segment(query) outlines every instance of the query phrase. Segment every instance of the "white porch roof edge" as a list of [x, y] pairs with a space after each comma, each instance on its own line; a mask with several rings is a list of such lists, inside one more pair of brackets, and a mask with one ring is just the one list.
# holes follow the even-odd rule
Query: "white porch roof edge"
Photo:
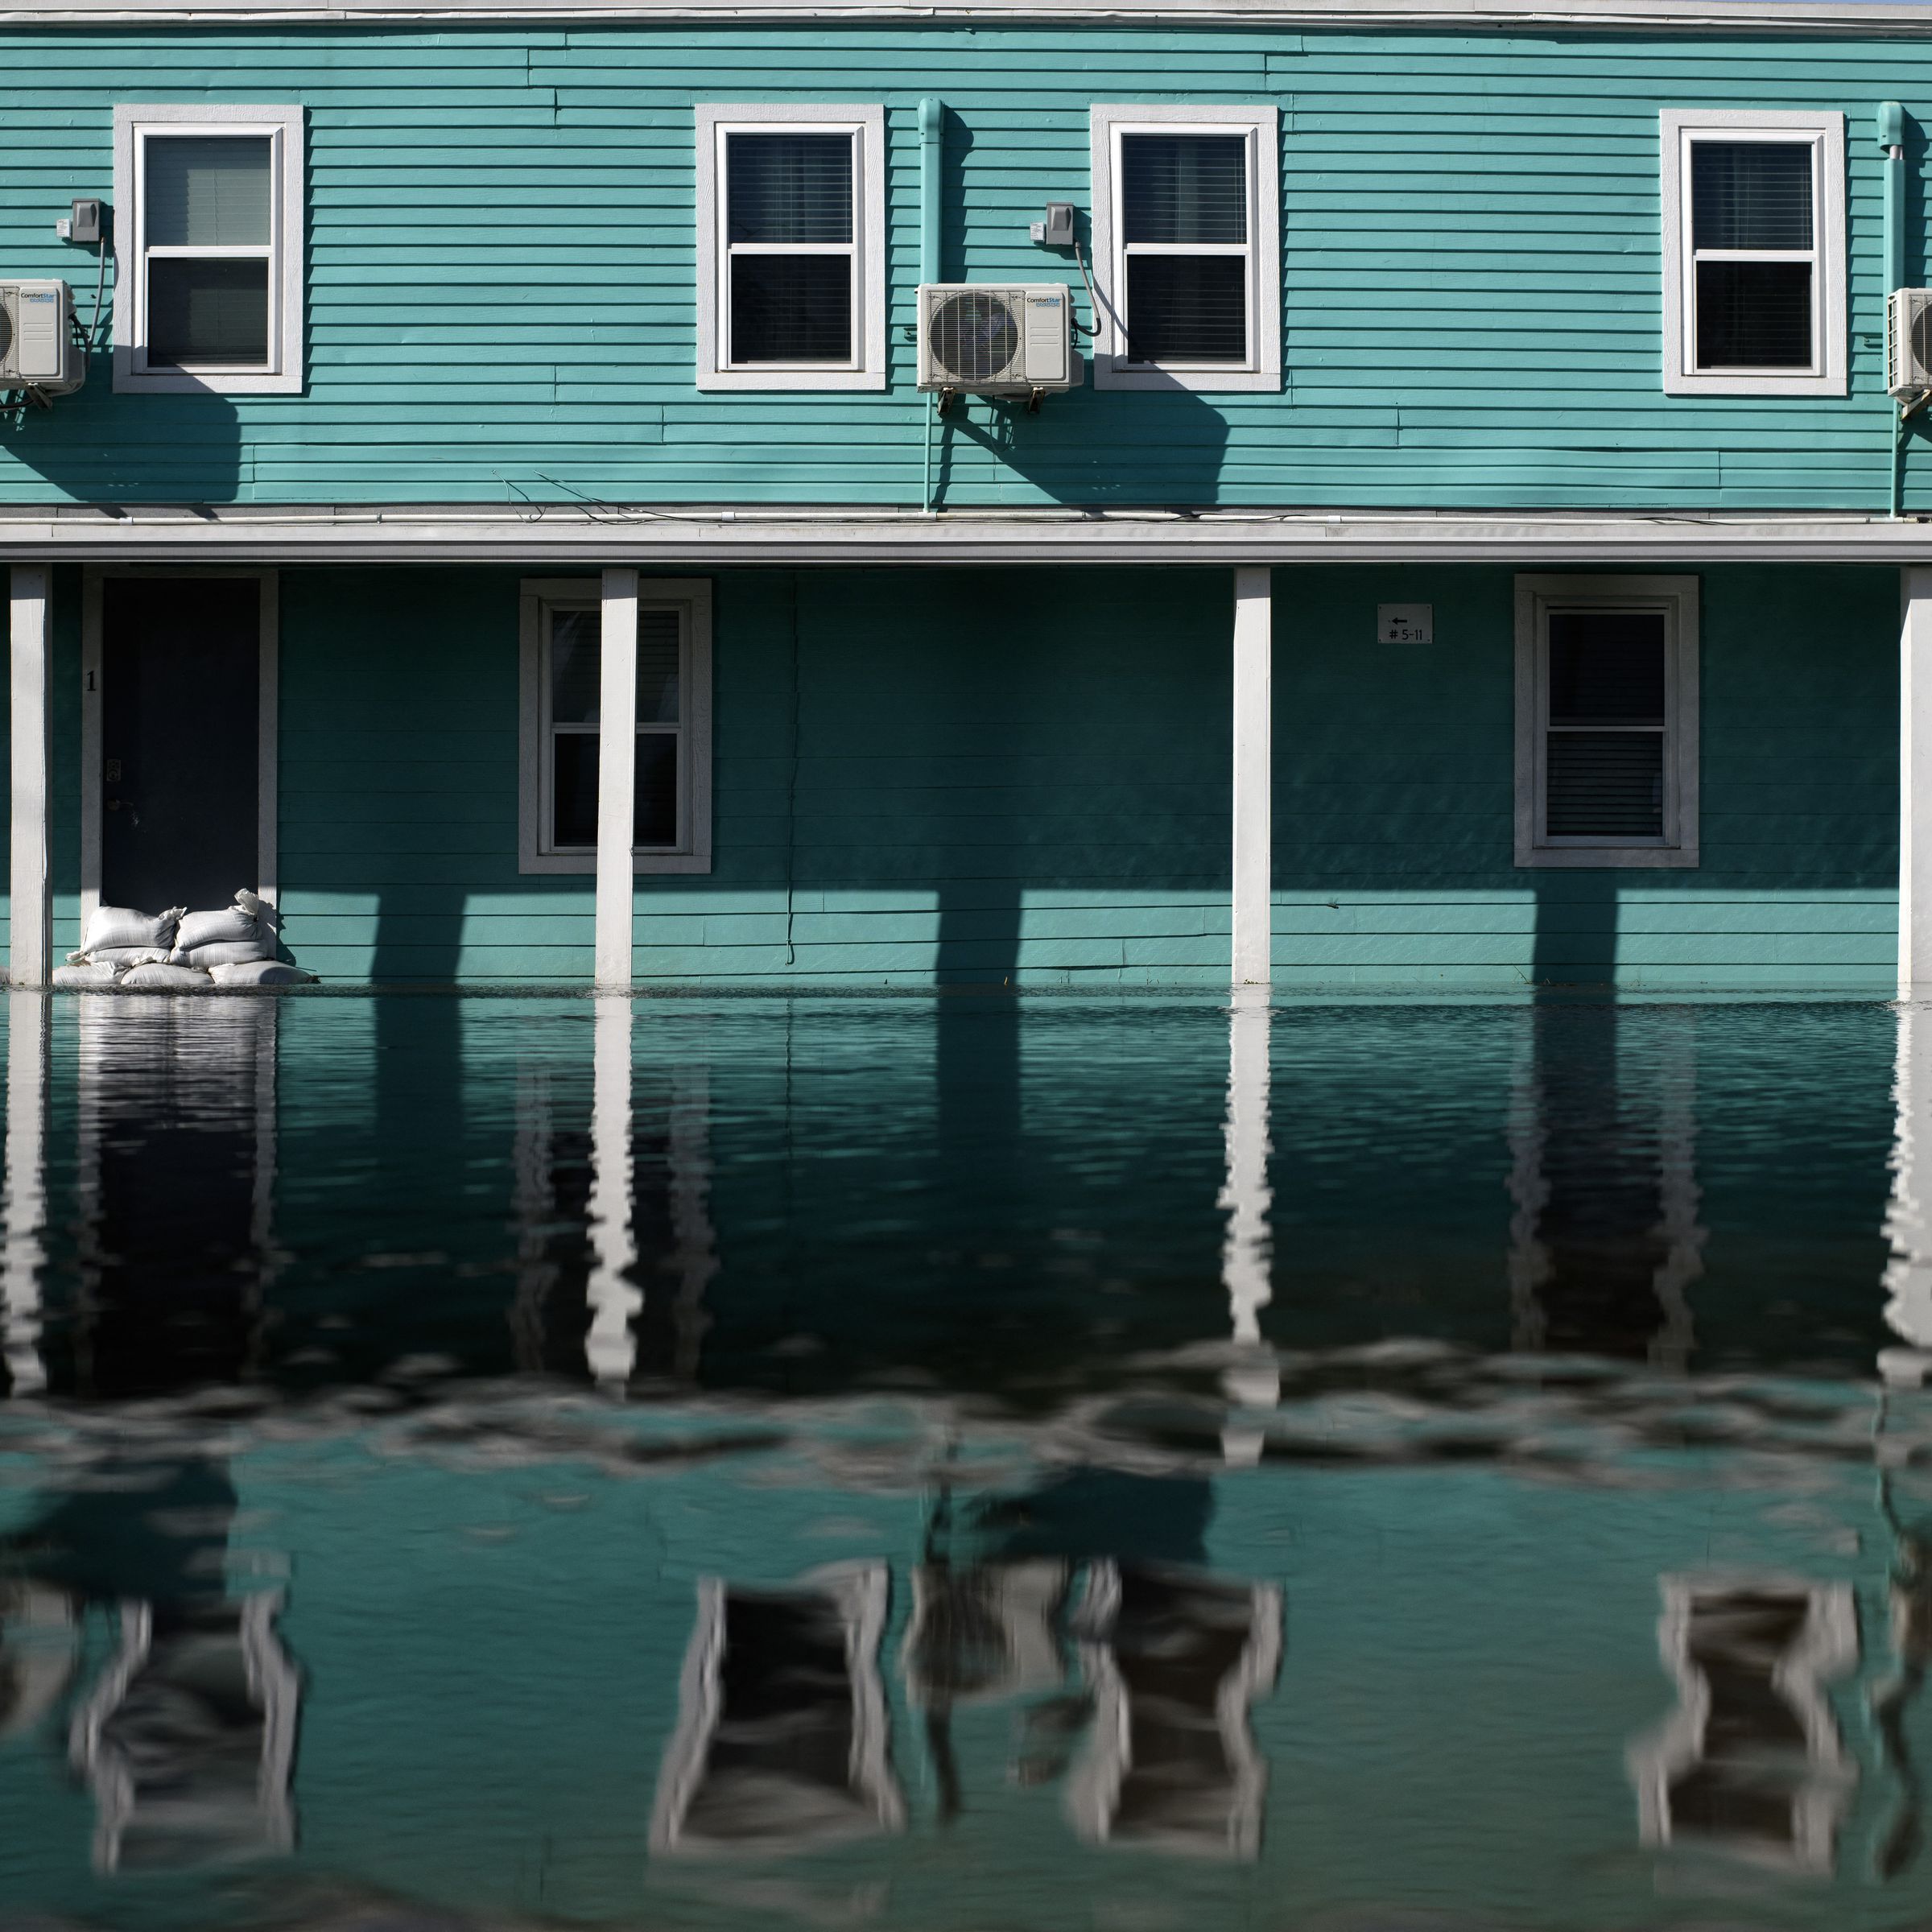
[[1932, 566], [1932, 522], [1852, 516], [1672, 516], [1222, 510], [1188, 513], [964, 510], [930, 515], [911, 510], [545, 506], [541, 510], [488, 506], [0, 509], [0, 561], [200, 564], [378, 562], [669, 567], [1170, 564], [1224, 566], [1387, 561], [1523, 564], [1859, 562]]
[[1563, 27], [1732, 32], [1743, 37], [1790, 32], [1865, 36], [1932, 33], [1932, 5], [1870, 3], [1870, 0], [10, 0], [0, 12], [0, 26], [320, 22], [357, 23], [601, 20], [766, 23], [914, 19], [923, 22], [1010, 20], [1107, 25], [1134, 22], [1303, 27], [1394, 25], [1453, 30]]

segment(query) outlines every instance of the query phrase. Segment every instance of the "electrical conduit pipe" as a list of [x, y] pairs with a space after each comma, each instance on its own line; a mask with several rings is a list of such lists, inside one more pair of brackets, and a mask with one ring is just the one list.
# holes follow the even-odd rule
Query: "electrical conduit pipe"
[[[943, 104], [935, 97], [922, 97], [918, 109], [920, 151], [919, 282], [924, 285], [940, 279]], [[924, 469], [923, 507], [929, 514], [933, 510], [932, 427], [937, 398], [931, 398], [924, 420]]]

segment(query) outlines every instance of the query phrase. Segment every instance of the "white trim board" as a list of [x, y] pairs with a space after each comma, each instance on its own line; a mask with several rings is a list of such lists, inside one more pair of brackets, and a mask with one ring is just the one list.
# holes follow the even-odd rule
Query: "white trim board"
[[774, 514], [674, 507], [583, 514], [548, 505], [542, 519], [528, 520], [506, 509], [424, 505], [109, 514], [90, 507], [0, 514], [0, 561], [268, 565], [301, 562], [473, 562], [544, 568], [631, 564], [646, 569], [973, 564], [1289, 565], [1305, 562], [1491, 562], [1542, 568], [1593, 564], [1858, 562], [1932, 566], [1932, 522], [1852, 516], [1445, 515], [1348, 511], [1140, 513], [989, 510], [942, 514], [791, 508]]
[[[885, 109], [880, 104], [778, 103], [700, 103], [695, 107], [697, 348], [696, 386], [700, 391], [885, 390], [887, 382], [886, 249], [886, 244]], [[723, 137], [733, 131], [774, 130], [796, 126], [851, 135], [853, 142], [854, 361], [851, 365], [730, 365], [720, 352], [727, 322], [727, 247], [724, 239], [719, 151]]]
[[273, 566], [198, 564], [185, 568], [138, 563], [126, 565], [91, 564], [83, 571], [80, 679], [80, 915], [82, 931], [101, 902], [102, 741], [105, 681], [102, 673], [102, 584], [109, 576], [252, 577], [259, 580], [258, 717], [257, 896], [273, 908], [279, 905], [279, 576]]
[[1932, 35], [1932, 6], [1810, 0], [1774, 0], [1747, 10], [1740, 0], [1680, 5], [1671, 0], [1496, 0], [1468, 6], [1458, 0], [961, 0], [930, 5], [912, 0], [409, 0], [390, 6], [353, 0], [60, 0], [49, 5], [17, 0], [8, 13], [8, 24], [181, 24], [297, 19], [352, 23], [471, 19], [499, 21], [696, 21], [836, 23], [846, 20], [1133, 22], [1348, 27], [1402, 25], [1462, 31], [1640, 27], [1648, 31], [1733, 34], [1741, 39], [1791, 34], [1887, 38]]
[[[1662, 217], [1662, 387], [1666, 394], [1723, 396], [1846, 395], [1848, 384], [1845, 117], [1839, 112], [1668, 109], [1660, 111], [1661, 205]], [[1721, 140], [1780, 140], [1814, 150], [1813, 233], [1814, 361], [1812, 369], [1703, 371], [1695, 368], [1690, 337], [1695, 293], [1690, 194], [1684, 163], [1689, 144], [1703, 138]]]
[[[171, 102], [118, 104], [114, 109], [114, 204], [126, 225], [113, 297], [113, 388], [116, 393], [225, 394], [300, 394], [304, 387], [306, 209], [305, 109], [299, 105]], [[147, 369], [144, 357], [147, 270], [144, 207], [137, 153], [141, 135], [152, 127], [175, 134], [260, 135], [270, 140], [271, 166], [268, 344], [271, 365], [266, 369]]]
[[[1097, 103], [1089, 108], [1092, 270], [1100, 294], [1092, 355], [1096, 387], [1109, 390], [1177, 390], [1199, 393], [1281, 390], [1282, 384], [1280, 115], [1274, 104], [1238, 105]], [[1114, 146], [1121, 134], [1156, 132], [1240, 134], [1247, 138], [1248, 240], [1246, 246], [1249, 355], [1244, 366], [1136, 365], [1128, 359], [1123, 303], [1125, 263], [1117, 225]]]

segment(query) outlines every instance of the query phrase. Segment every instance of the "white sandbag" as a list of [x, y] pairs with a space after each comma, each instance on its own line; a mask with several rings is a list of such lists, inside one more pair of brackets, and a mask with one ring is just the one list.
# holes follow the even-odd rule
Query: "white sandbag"
[[314, 983], [316, 976], [293, 965], [270, 960], [217, 964], [209, 968], [213, 984], [222, 989], [291, 985]]
[[168, 957], [168, 949], [160, 947], [105, 947], [92, 952], [79, 952], [68, 955], [69, 964], [103, 964], [118, 968], [163, 961]]
[[174, 937], [173, 960], [178, 964], [198, 948], [208, 945], [258, 939], [261, 932], [254, 918], [238, 905], [217, 910], [188, 912], [180, 918]]
[[271, 943], [264, 936], [250, 939], [220, 942], [197, 946], [184, 955], [178, 950], [171, 957], [175, 963], [184, 963], [200, 968], [212, 968], [217, 966], [271, 960], [275, 956]]
[[152, 915], [130, 908], [101, 906], [89, 917], [80, 952], [90, 956], [108, 949], [158, 947], [165, 950], [175, 940], [176, 927], [186, 908], [175, 907]]
[[131, 968], [118, 982], [124, 989], [136, 990], [211, 991], [214, 982], [207, 971], [184, 964], [156, 963]]
[[56, 989], [89, 989], [97, 990], [114, 985], [124, 968], [108, 962], [85, 962], [56, 967], [51, 976], [51, 984]]

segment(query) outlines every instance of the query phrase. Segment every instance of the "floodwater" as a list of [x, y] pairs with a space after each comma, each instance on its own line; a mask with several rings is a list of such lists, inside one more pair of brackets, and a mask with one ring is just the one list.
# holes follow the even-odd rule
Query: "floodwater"
[[1870, 1004], [1523, 1002], [1241, 1005], [1203, 999], [34, 996], [7, 997], [5, 1236], [0, 1276], [0, 1928], [258, 1927], [388, 1932], [589, 1926], [1513, 1932], [1513, 1928], [1922, 1927], [1932, 1909], [1932, 1012]]

